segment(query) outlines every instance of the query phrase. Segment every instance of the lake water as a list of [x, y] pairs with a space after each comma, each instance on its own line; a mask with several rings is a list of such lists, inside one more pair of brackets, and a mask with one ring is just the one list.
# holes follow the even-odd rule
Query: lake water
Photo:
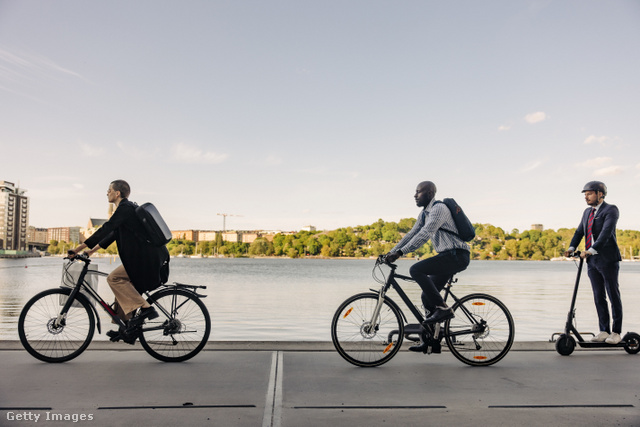
[[[375, 260], [335, 259], [207, 259], [174, 258], [171, 262], [171, 281], [207, 286], [205, 302], [211, 314], [213, 326], [210, 341], [330, 341], [330, 325], [332, 317], [339, 304], [351, 295], [381, 286], [371, 276]], [[503, 301], [511, 311], [516, 325], [516, 341], [545, 341], [564, 328], [577, 270], [577, 262], [519, 261], [472, 261], [468, 269], [457, 276], [459, 280], [452, 290], [460, 297], [473, 292], [489, 293]], [[12, 260], [0, 258], [0, 340], [18, 340], [17, 320], [24, 304], [37, 292], [59, 286], [62, 269], [62, 258], [51, 257]], [[640, 291], [640, 263], [621, 263], [620, 285], [624, 308], [623, 333], [630, 331], [640, 332]], [[577, 306], [578, 330], [597, 332], [597, 319], [585, 265]], [[96, 258], [94, 262], [101, 271], [109, 272], [119, 264], [119, 259]], [[418, 305], [420, 291], [416, 284], [410, 283], [403, 287]], [[106, 281], [100, 278], [99, 292], [107, 301], [113, 298]], [[398, 272], [406, 275], [413, 260], [400, 260]], [[396, 293], [392, 291], [388, 294], [409, 314]], [[102, 323], [108, 327], [109, 318], [101, 312]], [[106, 339], [104, 335], [96, 335], [96, 339]]]

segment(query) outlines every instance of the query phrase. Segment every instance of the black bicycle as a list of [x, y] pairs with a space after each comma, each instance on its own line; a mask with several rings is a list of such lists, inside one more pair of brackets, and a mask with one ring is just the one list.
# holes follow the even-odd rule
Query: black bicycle
[[[452, 354], [460, 361], [473, 366], [488, 366], [496, 363], [505, 357], [512, 345], [514, 338], [514, 321], [507, 307], [496, 298], [488, 294], [476, 293], [457, 298], [450, 289], [457, 280], [452, 276], [444, 287], [444, 297], [445, 303], [449, 296], [454, 300], [453, 309], [455, 317], [438, 324], [426, 328], [421, 325], [425, 318], [403, 290], [396, 279], [415, 282], [411, 277], [401, 275], [396, 273], [397, 264], [388, 263], [382, 255], [377, 259], [373, 271], [373, 278], [383, 285], [380, 290], [357, 294], [347, 299], [337, 310], [332, 320], [331, 329], [332, 341], [339, 354], [350, 363], [362, 367], [372, 367], [382, 365], [394, 357], [401, 348], [404, 338], [414, 342], [423, 341], [429, 343], [427, 353], [438, 352], [443, 338]], [[417, 320], [417, 324], [407, 324], [407, 318], [399, 307], [386, 293], [393, 287]], [[382, 272], [381, 264], [387, 265], [391, 270], [386, 280], [377, 276], [376, 271]]]
[[[159, 317], [139, 324], [133, 320], [126, 323], [118, 317], [113, 309], [97, 292], [92, 286], [91, 275], [97, 282], [97, 277], [107, 277], [106, 273], [88, 268], [92, 260], [83, 254], [78, 254], [63, 267], [63, 277], [71, 287], [62, 287], [46, 290], [36, 295], [26, 303], [19, 317], [18, 330], [22, 345], [33, 357], [46, 362], [55, 363], [68, 361], [80, 355], [89, 345], [93, 337], [95, 327], [101, 334], [101, 326], [95, 302], [103, 308], [120, 329], [122, 339], [132, 345], [138, 339], [145, 350], [156, 359], [167, 362], [180, 362], [191, 358], [202, 350], [210, 336], [211, 322], [207, 308], [200, 299], [206, 297], [197, 291], [206, 287], [176, 283], [161, 286], [152, 292], [145, 293], [148, 302], [157, 309]], [[72, 267], [77, 267], [77, 275], [71, 273]]]

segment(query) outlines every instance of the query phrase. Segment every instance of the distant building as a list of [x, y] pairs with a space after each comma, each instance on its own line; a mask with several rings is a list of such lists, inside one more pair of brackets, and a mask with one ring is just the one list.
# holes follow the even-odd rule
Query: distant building
[[79, 243], [85, 242], [81, 235], [80, 231], [81, 227], [57, 227], [55, 228], [48, 228], [47, 237], [48, 241], [55, 240], [59, 242], [63, 241], [68, 243], [72, 242]]
[[92, 235], [103, 225], [109, 220], [105, 219], [90, 218], [88, 222], [87, 227], [80, 230], [80, 237], [82, 241], [86, 240]]
[[207, 230], [201, 230], [199, 231], [198, 232], [198, 237], [199, 241], [215, 241], [217, 237], [218, 233], [219, 232]]
[[171, 234], [172, 232], [172, 237], [173, 239], [182, 240], [188, 240], [196, 242], [198, 242], [198, 236], [199, 232], [196, 230], [181, 230], [173, 231], [172, 229]]
[[26, 191], [15, 186], [15, 184], [7, 181], [0, 181], [0, 249], [9, 250], [27, 251], [27, 243], [28, 221], [29, 215], [29, 199], [25, 195]]
[[252, 243], [258, 238], [264, 238], [272, 242], [276, 234], [281, 233], [280, 231], [246, 230], [224, 231], [200, 230], [173, 230], [171, 231], [173, 239], [186, 240], [190, 240], [194, 242], [215, 241], [219, 234], [223, 242], [238, 243]]
[[37, 228], [33, 226], [29, 226], [27, 233], [27, 242], [29, 251], [35, 251], [37, 250], [42, 251], [46, 251], [49, 245], [49, 241], [47, 240], [48, 234], [48, 230], [45, 228]]
[[542, 232], [544, 230], [543, 225], [544, 224], [532, 224], [531, 227], [531, 229], [536, 231], [540, 231]]
[[300, 230], [303, 231], [314, 232], [316, 231], [316, 227], [311, 225], [309, 225], [304, 227]]
[[37, 228], [29, 225], [27, 233], [27, 239], [29, 243], [38, 243], [47, 244], [49, 243], [47, 239], [48, 235], [48, 230], [45, 228]]

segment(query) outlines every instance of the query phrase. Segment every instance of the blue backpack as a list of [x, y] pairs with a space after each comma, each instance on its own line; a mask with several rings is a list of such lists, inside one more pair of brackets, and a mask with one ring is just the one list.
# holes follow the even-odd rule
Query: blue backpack
[[445, 198], [441, 201], [437, 201], [434, 203], [441, 203], [445, 204], [451, 213], [452, 217], [458, 231], [456, 232], [442, 228], [442, 230], [458, 236], [462, 240], [466, 242], [473, 240], [476, 235], [474, 226], [465, 214], [462, 209], [453, 198]]

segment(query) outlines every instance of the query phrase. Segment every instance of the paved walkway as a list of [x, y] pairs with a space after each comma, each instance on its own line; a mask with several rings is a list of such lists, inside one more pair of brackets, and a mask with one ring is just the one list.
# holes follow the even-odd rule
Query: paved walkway
[[342, 360], [328, 343], [212, 343], [191, 361], [175, 364], [158, 362], [136, 346], [96, 342], [76, 360], [61, 364], [47, 364], [32, 358], [16, 342], [1, 342], [0, 347], [0, 426], [52, 426], [73, 425], [108, 426], [333, 426], [411, 426], [415, 425], [490, 426], [640, 426], [640, 355], [629, 355], [622, 350], [596, 351], [577, 350], [569, 357], [558, 356], [550, 343], [518, 343], [506, 358], [494, 366], [480, 368], [465, 366], [446, 351], [439, 355], [420, 355], [402, 351], [390, 362], [378, 368], [357, 368]]

